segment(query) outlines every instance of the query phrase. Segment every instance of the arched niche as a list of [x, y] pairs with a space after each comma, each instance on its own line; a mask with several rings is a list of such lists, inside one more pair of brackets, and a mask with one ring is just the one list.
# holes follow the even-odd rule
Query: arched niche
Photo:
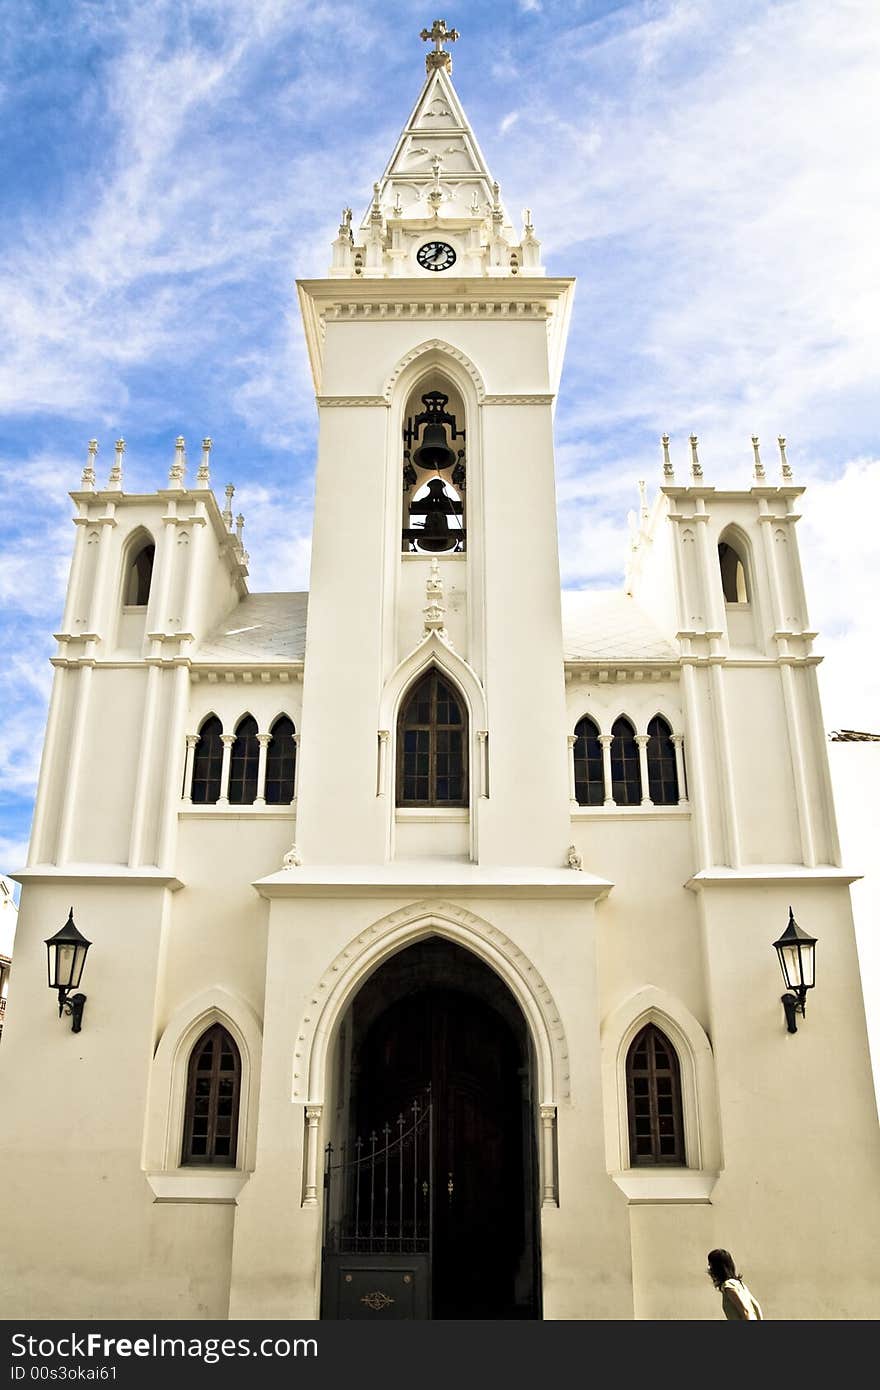
[[436, 367], [428, 370], [410, 389], [404, 405], [401, 451], [402, 521], [402, 553], [436, 555], [465, 552], [467, 539], [467, 414], [461, 391], [442, 368]]

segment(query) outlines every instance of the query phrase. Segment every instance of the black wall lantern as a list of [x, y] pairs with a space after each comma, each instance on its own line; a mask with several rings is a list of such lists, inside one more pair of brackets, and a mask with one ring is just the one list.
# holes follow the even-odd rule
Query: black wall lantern
[[815, 948], [817, 939], [802, 930], [795, 920], [790, 906], [788, 924], [785, 931], [779, 939], [773, 943], [778, 955], [787, 991], [781, 998], [784, 1007], [786, 1024], [789, 1032], [793, 1033], [797, 1031], [795, 1016], [798, 1012], [805, 1017], [805, 1003], [807, 991], [815, 985]]
[[46, 939], [48, 958], [48, 980], [50, 988], [58, 990], [59, 1018], [65, 1011], [72, 1016], [72, 1032], [81, 1031], [82, 1015], [87, 996], [81, 993], [70, 994], [79, 987], [87, 953], [91, 944], [79, 931], [73, 922], [73, 910], [71, 906], [67, 922], [53, 937]]

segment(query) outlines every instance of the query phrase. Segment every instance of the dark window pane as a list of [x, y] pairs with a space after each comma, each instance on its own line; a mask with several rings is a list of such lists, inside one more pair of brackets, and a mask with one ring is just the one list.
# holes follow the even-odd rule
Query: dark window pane
[[289, 804], [293, 799], [295, 783], [296, 752], [295, 729], [292, 721], [285, 716], [280, 716], [274, 723], [270, 731], [271, 736], [267, 751], [266, 766], [265, 800], [269, 804]]
[[194, 754], [191, 793], [191, 798], [194, 803], [201, 804], [215, 803], [220, 795], [220, 786], [223, 756], [223, 746], [221, 741], [222, 727], [220, 720], [215, 717], [209, 717], [202, 725]]
[[436, 671], [432, 670], [419, 681], [402, 707], [398, 725], [398, 805], [467, 805], [466, 752], [467, 721], [461, 702]]
[[634, 1164], [656, 1164], [683, 1165], [685, 1161], [680, 1072], [677, 1056], [668, 1039], [652, 1024], [648, 1024], [638, 1035], [629, 1049], [626, 1065], [627, 1096], [630, 1140], [630, 1161]]
[[257, 736], [258, 731], [255, 719], [249, 716], [239, 722], [231, 752], [230, 765], [228, 798], [231, 804], [252, 804], [256, 798], [259, 760], [259, 744]]
[[220, 1024], [214, 1024], [197, 1042], [190, 1057], [188, 1070], [182, 1163], [217, 1164], [228, 1166], [234, 1165], [238, 1118], [241, 1064], [238, 1050], [232, 1038]]

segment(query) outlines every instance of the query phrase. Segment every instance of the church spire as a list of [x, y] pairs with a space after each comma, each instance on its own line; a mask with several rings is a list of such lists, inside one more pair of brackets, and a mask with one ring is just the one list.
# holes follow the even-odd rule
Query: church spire
[[[333, 247], [332, 278], [392, 278], [450, 271], [456, 276], [506, 277], [518, 274], [543, 275], [538, 240], [529, 214], [524, 231], [515, 230], [502, 201], [500, 188], [490, 171], [451, 80], [452, 62], [447, 45], [459, 40], [460, 33], [440, 19], [421, 31], [421, 39], [434, 45], [426, 54], [425, 83], [381, 178], [373, 185], [373, 196], [357, 233], [352, 229], [348, 209]], [[429, 247], [442, 247], [441, 255], [428, 254]]]

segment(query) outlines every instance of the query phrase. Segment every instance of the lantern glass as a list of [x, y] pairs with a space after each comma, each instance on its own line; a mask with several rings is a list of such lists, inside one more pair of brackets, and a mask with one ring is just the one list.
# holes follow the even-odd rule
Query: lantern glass
[[66, 992], [76, 990], [79, 986], [87, 953], [91, 943], [79, 932], [73, 921], [71, 908], [71, 913], [65, 926], [51, 938], [46, 939], [48, 972], [49, 987]]
[[786, 987], [795, 990], [805, 990], [813, 987], [815, 983], [815, 953], [816, 939], [811, 937], [798, 926], [790, 909], [789, 925], [784, 933], [774, 944], [780, 963]]

